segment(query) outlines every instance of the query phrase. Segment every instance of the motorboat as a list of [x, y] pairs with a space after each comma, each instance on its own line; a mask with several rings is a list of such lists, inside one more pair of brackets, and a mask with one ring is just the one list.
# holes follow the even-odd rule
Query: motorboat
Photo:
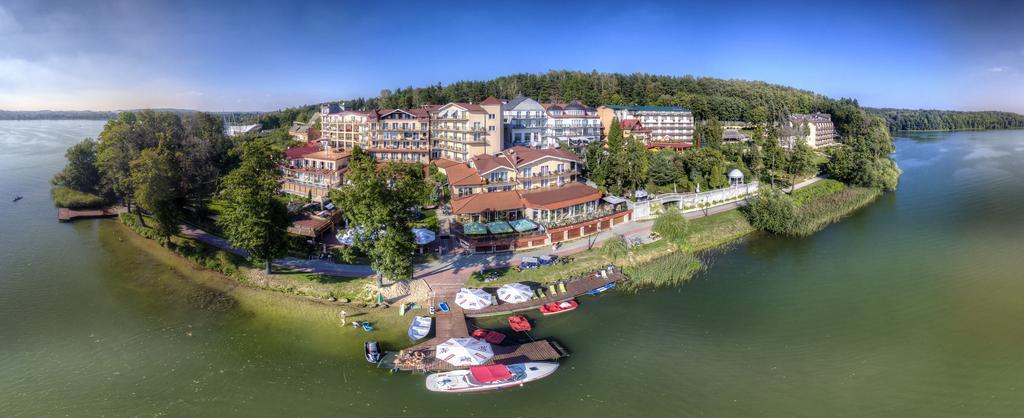
[[540, 309], [543, 315], [552, 315], [566, 312], [574, 310], [578, 307], [578, 303], [574, 299], [564, 300], [564, 301], [549, 303], [541, 306]]
[[427, 336], [430, 331], [432, 323], [432, 318], [424, 316], [415, 316], [408, 330], [408, 335], [411, 341], [415, 341], [419, 340]]
[[369, 363], [373, 363], [375, 364], [380, 362], [382, 355], [379, 343], [377, 341], [371, 340], [364, 343], [365, 358]]
[[519, 315], [513, 315], [508, 318], [508, 322], [510, 326], [513, 330], [518, 332], [529, 331], [533, 328], [532, 327], [529, 321], [525, 316]]
[[23, 198], [23, 196], [19, 196], [21, 195], [17, 196], [13, 199], [13, 202], [17, 202]]
[[426, 386], [428, 390], [439, 392], [475, 392], [491, 390], [498, 390], [518, 386], [547, 377], [557, 370], [559, 364], [555, 362], [528, 362], [504, 365], [477, 366], [466, 370], [459, 370], [428, 375], [426, 379]]
[[613, 288], [614, 288], [615, 284], [616, 283], [612, 282], [592, 290], [585, 292], [586, 294], [591, 295], [596, 295], [604, 292]]
[[482, 329], [477, 329], [472, 332], [472, 336], [475, 338], [482, 339], [487, 342], [491, 344], [498, 345], [502, 343], [505, 339], [506, 335], [502, 333], [480, 328]]

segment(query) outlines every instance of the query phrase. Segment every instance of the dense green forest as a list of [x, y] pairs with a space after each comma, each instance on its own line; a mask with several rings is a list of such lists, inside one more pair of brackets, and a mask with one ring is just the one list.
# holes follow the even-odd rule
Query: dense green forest
[[883, 108], [864, 108], [870, 113], [884, 118], [891, 131], [912, 130], [980, 130], [995, 129], [1024, 128], [1024, 115], [1009, 112], [987, 111], [976, 111], [972, 112], [936, 110], [922, 110]]

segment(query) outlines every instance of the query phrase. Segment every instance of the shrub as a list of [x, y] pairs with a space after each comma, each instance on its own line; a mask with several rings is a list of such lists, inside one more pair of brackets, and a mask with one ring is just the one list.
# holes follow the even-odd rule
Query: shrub
[[671, 242], [679, 244], [685, 240], [688, 226], [687, 221], [681, 212], [674, 208], [665, 211], [658, 216], [654, 223], [652, 230]]
[[85, 209], [98, 208], [106, 205], [106, 200], [99, 196], [92, 194], [82, 192], [63, 186], [56, 186], [51, 189], [51, 193], [55, 206], [73, 209]]
[[810, 192], [802, 205], [794, 204], [795, 199], [773, 189], [762, 193], [753, 203], [744, 208], [744, 213], [755, 228], [782, 235], [799, 236], [810, 235], [839, 220], [858, 209], [870, 203], [882, 193], [880, 189], [859, 187], [844, 187], [838, 191], [823, 196], [824, 190], [837, 186], [824, 186], [817, 192]]
[[797, 222], [797, 209], [792, 199], [776, 189], [766, 189], [749, 205], [742, 208], [752, 226], [759, 229], [779, 234], [789, 235], [795, 229]]

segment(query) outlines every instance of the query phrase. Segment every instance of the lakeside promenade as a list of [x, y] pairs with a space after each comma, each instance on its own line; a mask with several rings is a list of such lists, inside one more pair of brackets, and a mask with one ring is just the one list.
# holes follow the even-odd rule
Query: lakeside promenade
[[[622, 223], [595, 235], [564, 243], [555, 252], [548, 248], [541, 248], [517, 252], [490, 254], [459, 254], [455, 252], [449, 252], [430, 262], [416, 265], [413, 277], [424, 281], [435, 295], [454, 295], [466, 282], [473, 273], [481, 270], [506, 267], [516, 264], [515, 260], [528, 256], [536, 256], [554, 254], [561, 257], [573, 255], [600, 246], [604, 241], [620, 235], [631, 241], [638, 240], [643, 243], [651, 242], [650, 235], [654, 220], [645, 220]], [[369, 265], [357, 265], [336, 263], [328, 260], [287, 257], [273, 260], [273, 265], [283, 268], [327, 275], [349, 277], [370, 277], [375, 273]], [[225, 239], [184, 223], [181, 227], [181, 234], [215, 247], [245, 257], [249, 256], [246, 251], [234, 247]], [[744, 199], [703, 209], [684, 212], [686, 219], [697, 219], [736, 209], [744, 205]], [[794, 189], [800, 189], [824, 179], [821, 175], [796, 184]]]

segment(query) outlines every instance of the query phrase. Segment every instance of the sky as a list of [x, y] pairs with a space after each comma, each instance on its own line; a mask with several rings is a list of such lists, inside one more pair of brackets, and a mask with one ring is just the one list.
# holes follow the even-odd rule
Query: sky
[[889, 107], [1024, 111], [1024, 1], [986, 0], [953, 2], [933, 1], [838, 2], [777, 0], [772, 2], [730, 1], [455, 1], [405, 2], [395, 1], [176, 1], [0, 0], [0, 110], [109, 110], [143, 108], [185, 108], [212, 111], [260, 111], [379, 94], [381, 89], [485, 79], [516, 72], [541, 73], [552, 69], [699, 76], [766, 81], [810, 90], [833, 97], [853, 97], [866, 106]]

